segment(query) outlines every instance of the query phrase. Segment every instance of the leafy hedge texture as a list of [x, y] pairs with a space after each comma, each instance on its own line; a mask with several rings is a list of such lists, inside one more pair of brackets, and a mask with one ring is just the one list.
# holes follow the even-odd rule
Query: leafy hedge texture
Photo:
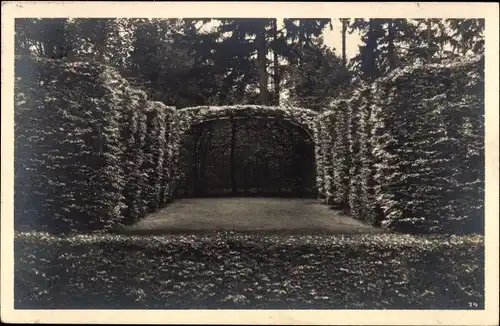
[[340, 100], [335, 103], [335, 110], [333, 111], [335, 124], [334, 126], [335, 134], [333, 146], [332, 163], [333, 183], [335, 184], [335, 188], [333, 192], [333, 202], [337, 204], [342, 208], [347, 207], [349, 186], [349, 170], [350, 162], [348, 138], [349, 124], [348, 126], [349, 103], [344, 100]]
[[147, 214], [162, 208], [173, 199], [175, 181], [178, 177], [179, 155], [183, 137], [194, 126], [207, 121], [236, 118], [255, 117], [284, 120], [304, 130], [315, 141], [316, 175], [318, 196], [328, 204], [339, 206], [354, 216], [371, 224], [414, 232], [480, 232], [483, 227], [484, 167], [484, 59], [480, 56], [449, 64], [414, 66], [396, 70], [371, 85], [364, 85], [355, 91], [352, 99], [335, 101], [330, 110], [322, 114], [306, 109], [249, 105], [215, 107], [205, 106], [176, 110], [161, 103], [148, 101], [145, 93], [135, 89], [113, 69], [101, 64], [90, 62], [67, 63], [51, 60], [20, 57], [16, 58], [15, 110], [15, 223], [18, 230], [32, 229], [53, 232], [108, 230], [125, 223], [133, 223]]
[[16, 63], [16, 149], [16, 213], [18, 226], [31, 223], [39, 227], [57, 231], [66, 231], [110, 228], [112, 223], [120, 220], [123, 202], [124, 176], [120, 167], [120, 158], [123, 154], [120, 133], [120, 120], [124, 110], [121, 93], [124, 81], [113, 71], [103, 66], [86, 63], [62, 64], [52, 61], [37, 59], [18, 59]]
[[170, 128], [170, 121], [169, 117], [173, 114], [174, 109], [166, 106], [160, 102], [148, 102], [146, 109], [147, 131], [145, 149], [144, 147], [145, 158], [142, 171], [146, 174], [146, 187], [144, 190], [144, 197], [147, 212], [153, 212], [160, 208], [164, 207], [165, 203], [170, 199], [169, 195], [170, 181], [168, 177], [170, 169], [170, 158], [168, 152], [170, 137], [167, 135]]
[[[170, 119], [165, 118], [173, 112], [160, 104], [147, 102], [143, 92], [134, 89], [114, 70], [104, 65], [87, 62], [67, 63], [50, 60], [20, 57], [16, 58], [15, 124], [15, 229], [35, 229], [58, 233], [80, 231], [109, 230], [124, 222], [136, 220], [145, 215], [147, 207], [159, 207], [168, 199], [169, 191], [165, 190], [169, 183], [164, 172], [164, 161], [169, 162], [167, 146]], [[156, 168], [147, 170], [151, 165]]]
[[[282, 309], [484, 309], [484, 238], [480, 236], [382, 234], [372, 235], [271, 235], [218, 232], [213, 234], [193, 235], [140, 236], [80, 235], [69, 237], [53, 237], [38, 233], [17, 234], [15, 240], [15, 309]], [[471, 308], [470, 302], [476, 302], [477, 306]]]
[[124, 118], [123, 138], [126, 146], [124, 150], [123, 165], [124, 173], [126, 177], [126, 184], [124, 192], [125, 207], [122, 214], [125, 216], [124, 223], [133, 223], [145, 215], [146, 209], [143, 197], [145, 182], [144, 174], [142, 168], [145, 159], [144, 150], [147, 131], [146, 115], [144, 113], [146, 108], [146, 104], [142, 97], [137, 96], [136, 98], [131, 98], [129, 104], [135, 110], [129, 110]]
[[[316, 142], [317, 136], [317, 119], [318, 113], [312, 110], [292, 107], [262, 106], [260, 105], [235, 105], [233, 106], [204, 106], [185, 108], [175, 112], [172, 132], [173, 136], [171, 144], [173, 149], [173, 165], [174, 169], [178, 166], [180, 149], [184, 135], [195, 125], [209, 121], [234, 118], [243, 118], [247, 117], [251, 118], [260, 117], [272, 119], [284, 120], [306, 131]], [[180, 178], [179, 171], [175, 171], [175, 178]]]
[[321, 158], [317, 161], [330, 167], [318, 165], [318, 169], [327, 175], [321, 175], [319, 182], [324, 197], [334, 196], [331, 203], [340, 204], [353, 216], [373, 224], [409, 232], [481, 232], [483, 225], [484, 167], [484, 93], [483, 58], [479, 56], [450, 64], [415, 66], [398, 70], [368, 86], [364, 86], [355, 91], [352, 99], [334, 102], [332, 110], [320, 115], [320, 142], [318, 146]]
[[476, 57], [466, 61], [445, 65], [429, 65], [410, 68], [395, 72], [374, 86], [372, 91], [383, 98], [384, 106], [375, 105], [373, 111], [373, 151], [376, 167], [376, 180], [375, 194], [386, 217], [385, 225], [423, 225], [426, 229], [447, 230], [455, 232], [474, 231], [479, 232], [483, 229], [484, 163], [484, 93], [483, 57]]

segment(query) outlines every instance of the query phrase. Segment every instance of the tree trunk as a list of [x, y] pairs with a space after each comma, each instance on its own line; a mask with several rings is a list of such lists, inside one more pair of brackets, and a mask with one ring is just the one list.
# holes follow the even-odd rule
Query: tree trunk
[[377, 76], [378, 72], [377, 73], [376, 58], [375, 51], [377, 47], [377, 41], [375, 37], [375, 23], [374, 19], [369, 19], [368, 26], [368, 37], [366, 46], [368, 51], [366, 58], [363, 58], [363, 68], [365, 76], [370, 80], [371, 80]]
[[441, 25], [440, 26], [440, 41], [439, 39], [440, 45], [440, 50], [439, 48], [440, 54], [440, 62], [442, 62], [445, 58], [445, 54], [444, 50], [445, 44], [445, 40], [444, 35], [446, 35], [446, 30], [445, 26]]
[[105, 62], [106, 46], [106, 38], [108, 33], [108, 27], [109, 21], [106, 19], [100, 19], [97, 21], [97, 25], [94, 30], [95, 31], [97, 35], [93, 35], [96, 39], [96, 45], [95, 43], [96, 48], [95, 50], [97, 53], [97, 60], [101, 62]]
[[431, 19], [427, 19], [427, 56], [427, 62], [428, 64], [432, 63], [432, 21]]
[[341, 20], [342, 24], [342, 64], [344, 68], [347, 66], [346, 49], [346, 38], [347, 26], [348, 22], [346, 18], [342, 18]]
[[305, 38], [304, 24], [302, 20], [299, 20], [299, 48], [298, 61], [299, 67], [302, 67], [302, 61], [303, 53]]
[[262, 24], [261, 28], [257, 35], [256, 42], [257, 40], [257, 49], [259, 68], [260, 84], [259, 82], [260, 93], [259, 98], [262, 105], [268, 105], [268, 87], [267, 82], [268, 84], [267, 67], [267, 58], [266, 56], [267, 54], [266, 43], [265, 26], [266, 25]]
[[388, 24], [388, 56], [389, 66], [391, 71], [395, 69], [396, 67], [396, 60], [395, 51], [394, 38], [395, 40], [394, 31], [394, 23], [391, 19]]
[[274, 72], [274, 82], [273, 80], [274, 86], [274, 105], [279, 106], [280, 102], [280, 85], [279, 64], [279, 58], [276, 49], [278, 39], [277, 24], [277, 19], [274, 19], [273, 26], [273, 37], [275, 44], [275, 49], [273, 49]]
[[231, 137], [230, 158], [230, 165], [231, 187], [231, 193], [235, 194], [236, 192], [236, 183], [235, 158], [236, 136], [236, 122], [234, 118], [231, 118]]
[[461, 47], [462, 45], [462, 55], [464, 55], [465, 56], [468, 50], [467, 47], [467, 40], [464, 36], [465, 32], [464, 26], [464, 22], [462, 21], [459, 26], [460, 33], [462, 40]]

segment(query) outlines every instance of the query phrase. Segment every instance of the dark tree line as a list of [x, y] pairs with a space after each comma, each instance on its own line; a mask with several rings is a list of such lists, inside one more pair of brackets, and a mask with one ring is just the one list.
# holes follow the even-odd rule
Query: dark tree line
[[[419, 62], [438, 63], [471, 53], [484, 52], [484, 20], [478, 19], [341, 19], [341, 29], [342, 43], [340, 54], [324, 44], [323, 32], [332, 27], [332, 19], [238, 19], [16, 19], [16, 54], [75, 60], [93, 60], [103, 62], [119, 68], [125, 76], [146, 90], [153, 99], [179, 107], [199, 105], [256, 104], [272, 105], [289, 104], [323, 111], [332, 100], [341, 96], [349, 96], [352, 84], [360, 80], [373, 80], [399, 67]], [[356, 57], [347, 58], [345, 36], [356, 32], [362, 38]]]
[[472, 53], [479, 54], [484, 52], [484, 19], [354, 19], [349, 23], [349, 32], [357, 31], [362, 36], [362, 44], [359, 48], [359, 53], [351, 61], [351, 67], [362, 79], [371, 80], [385, 75], [396, 68], [417, 63], [439, 63]]

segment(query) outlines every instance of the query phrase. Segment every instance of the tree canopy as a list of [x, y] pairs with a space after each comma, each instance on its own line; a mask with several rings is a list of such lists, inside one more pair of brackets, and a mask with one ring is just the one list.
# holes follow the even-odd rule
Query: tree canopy
[[[419, 63], [440, 63], [473, 53], [482, 53], [484, 49], [484, 19], [342, 19], [342, 33], [342, 49], [338, 52], [324, 43], [324, 30], [333, 28], [331, 19], [264, 18], [260, 19], [240, 18], [208, 19], [98, 19], [88, 18], [66, 19], [43, 19], [23, 18], [16, 20], [16, 54], [77, 61], [96, 61], [116, 67], [127, 79], [147, 92], [152, 99], [179, 108], [200, 105], [224, 105], [247, 104], [299, 106], [321, 111], [335, 98], [351, 96], [352, 85], [364, 80], [371, 81], [399, 67]], [[348, 60], [345, 49], [347, 32], [360, 34], [361, 42], [357, 54]]]

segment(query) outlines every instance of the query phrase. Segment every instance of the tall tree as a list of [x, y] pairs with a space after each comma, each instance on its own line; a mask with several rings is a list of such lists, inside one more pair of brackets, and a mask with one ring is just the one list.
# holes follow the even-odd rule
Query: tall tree
[[380, 55], [380, 51], [378, 47], [379, 40], [382, 34], [382, 27], [379, 20], [371, 19], [367, 20], [363, 19], [355, 19], [350, 27], [350, 31], [358, 30], [361, 34], [363, 43], [359, 48], [359, 54], [353, 59], [355, 62], [354, 69], [357, 69], [362, 78], [370, 80], [379, 76], [380, 74], [379, 68], [377, 65], [377, 59]]
[[[271, 20], [257, 19], [221, 19], [218, 31], [221, 36], [217, 53], [217, 64], [224, 74], [224, 82], [221, 88], [221, 94], [220, 98], [221, 104], [240, 103], [253, 100], [247, 96], [251, 90], [258, 89], [260, 94], [257, 101], [261, 103], [261, 96], [267, 96], [267, 83], [263, 83], [267, 78], [267, 60], [266, 55], [263, 55], [262, 47], [268, 47], [260, 40], [267, 41], [262, 36], [262, 27], [266, 25]], [[261, 53], [259, 57], [258, 53], [259, 46]], [[266, 71], [262, 70], [266, 67]]]
[[389, 65], [389, 70], [392, 70], [391, 71], [396, 68], [397, 64], [396, 60], [397, 60], [396, 56], [395, 43], [395, 30], [394, 21], [390, 19], [387, 23], [388, 27], [387, 28], [388, 32], [387, 43], [387, 57]]
[[292, 65], [296, 66], [301, 64], [301, 60], [304, 49], [310, 46], [314, 38], [319, 37], [322, 33], [324, 28], [328, 25], [332, 28], [331, 19], [316, 19], [312, 18], [304, 19], [288, 18], [283, 20], [285, 36], [289, 46], [288, 53], [288, 57]]
[[[449, 47], [449, 41], [450, 37], [448, 28], [444, 19], [435, 19], [427, 18], [425, 19], [420, 19], [410, 20], [409, 23], [414, 25], [416, 29], [416, 36], [412, 38], [413, 42], [413, 46], [409, 51], [407, 56], [415, 61], [419, 61], [427, 63], [431, 63], [440, 62], [444, 60], [449, 59], [452, 54], [447, 48]], [[410, 60], [407, 64], [411, 64]]]
[[342, 18], [340, 19], [342, 26], [341, 34], [342, 38], [341, 42], [342, 44], [342, 65], [344, 68], [347, 67], [346, 43], [346, 38], [347, 30], [349, 23], [349, 19], [345, 18]]
[[257, 25], [256, 38], [257, 52], [257, 56], [259, 71], [259, 94], [260, 104], [264, 105], [268, 105], [268, 86], [267, 63], [267, 53], [266, 30], [266, 25], [267, 21], [262, 21]]
[[353, 66], [355, 71], [365, 80], [372, 80], [388, 73], [395, 68], [405, 65], [413, 63], [415, 58], [415, 54], [421, 53], [421, 40], [417, 26], [409, 20], [405, 19], [355, 19], [350, 26], [350, 33], [356, 30], [362, 36], [362, 44], [358, 55], [353, 60]]
[[273, 84], [274, 88], [273, 99], [273, 105], [280, 105], [280, 89], [281, 91], [280, 84], [281, 83], [280, 76], [280, 72], [279, 53], [277, 47], [279, 46], [278, 29], [278, 20], [274, 18], [272, 26], [273, 27], [272, 31], [273, 37], [271, 45], [272, 50], [273, 54]]
[[71, 43], [68, 36], [68, 20], [63, 18], [17, 18], [15, 21], [15, 48], [16, 54], [23, 55], [32, 55], [49, 58], [56, 59], [66, 58], [71, 52]]
[[457, 54], [464, 55], [471, 53], [484, 53], [484, 35], [485, 19], [447, 19], [446, 22], [452, 31], [450, 38], [450, 43], [453, 49]]
[[431, 19], [427, 19], [427, 23], [426, 34], [428, 51], [427, 56], [427, 63], [432, 63], [432, 55], [433, 53], [429, 50], [432, 49], [432, 21]]
[[131, 49], [134, 25], [132, 24], [133, 20], [127, 19], [117, 19], [111, 18], [105, 19], [83, 18], [69, 19], [68, 31], [73, 50], [73, 54], [76, 59], [85, 60], [94, 60], [120, 68], [124, 66]]
[[302, 58], [302, 65], [297, 66], [290, 74], [287, 83], [289, 90], [289, 101], [291, 105], [309, 108], [314, 110], [321, 111], [329, 105], [333, 98], [340, 97], [344, 90], [346, 83], [350, 77], [348, 70], [342, 66], [341, 58], [337, 57], [333, 51], [324, 44], [322, 38], [316, 38], [304, 52]]

